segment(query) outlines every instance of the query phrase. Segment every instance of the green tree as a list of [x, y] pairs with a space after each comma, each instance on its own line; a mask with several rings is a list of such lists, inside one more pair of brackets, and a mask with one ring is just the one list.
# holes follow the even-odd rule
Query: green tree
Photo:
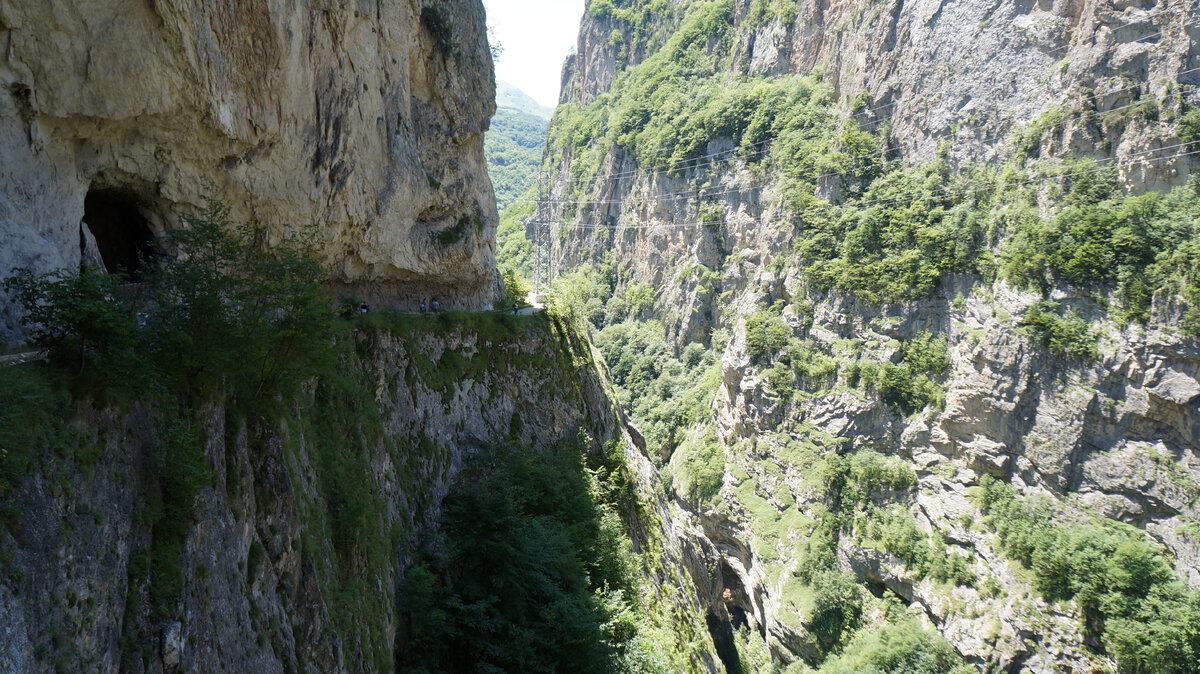
[[514, 267], [505, 265], [501, 270], [501, 274], [505, 289], [505, 297], [501, 302], [505, 308], [509, 308], [520, 305], [525, 303], [526, 298], [530, 291], [530, 287], [526, 282], [517, 272]]
[[133, 356], [136, 339], [136, 323], [134, 313], [124, 299], [121, 276], [95, 271], [76, 272], [63, 270], [37, 276], [27, 269], [19, 269], [4, 281], [4, 288], [25, 308], [24, 325], [29, 329], [33, 344], [47, 351], [52, 364], [69, 372], [78, 389], [90, 392], [102, 392], [128, 382], [135, 364]]

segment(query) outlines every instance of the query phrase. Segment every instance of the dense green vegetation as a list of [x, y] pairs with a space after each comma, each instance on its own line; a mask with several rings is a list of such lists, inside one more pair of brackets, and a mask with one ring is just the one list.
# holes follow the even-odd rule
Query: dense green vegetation
[[710, 426], [706, 426], [703, 432], [682, 442], [675, 451], [679, 468], [673, 480], [678, 493], [695, 502], [702, 503], [709, 503], [714, 501], [723, 485], [727, 460], [726, 450], [716, 437], [715, 433]]
[[593, 341], [605, 358], [620, 402], [633, 416], [648, 442], [652, 458], [668, 454], [696, 424], [704, 421], [720, 376], [719, 358], [713, 349], [698, 343], [688, 344], [677, 354], [667, 344], [662, 323], [647, 319], [654, 303], [653, 292], [647, 284], [628, 283], [618, 288], [618, 277], [623, 274], [618, 267], [607, 261], [600, 265], [565, 274], [555, 280], [549, 300], [551, 309], [584, 322], [594, 330]]
[[1150, 302], [1156, 292], [1164, 289], [1180, 293], [1191, 305], [1185, 327], [1192, 331], [1200, 330], [1200, 204], [1200, 180], [1165, 194], [1156, 192], [1127, 197], [1116, 187], [1114, 174], [1102, 172], [1074, 178], [1056, 216], [1050, 220], [1032, 219], [1014, 231], [1006, 250], [1004, 271], [1016, 282], [1045, 287], [1058, 282], [1076, 286], [1113, 288], [1116, 300], [1115, 315], [1122, 322], [1133, 321], [1144, 322], [1149, 316]]
[[25, 367], [0, 367], [0, 437], [3, 441], [0, 445], [0, 498], [28, 477], [47, 450], [62, 454], [73, 453], [69, 432], [63, 420], [69, 416], [69, 396], [60, 381], [48, 373], [33, 371]]
[[541, 162], [548, 121], [535, 115], [512, 108], [500, 107], [497, 111], [485, 136], [485, 152], [496, 197], [498, 210], [502, 212], [533, 186], [536, 173]]
[[[944, 391], [935, 380], [944, 376], [949, 372], [950, 364], [945, 337], [935, 337], [929, 333], [920, 333], [900, 345], [900, 364], [885, 363], [877, 373], [877, 384], [881, 399], [908, 416], [931, 405], [940, 408], [944, 400]], [[861, 377], [866, 381], [871, 376], [864, 372]]]
[[[323, 500], [337, 531], [356, 538], [337, 544], [345, 567], [321, 578], [345, 578], [333, 618], [344, 635], [356, 630], [367, 657], [375, 661], [390, 649], [379, 621], [349, 619], [353, 614], [382, 616], [379, 611], [363, 611], [373, 577], [351, 567], [374, 538], [365, 533], [378, 530], [377, 517], [367, 529], [361, 525], [363, 501], [357, 490], [373, 478], [361, 460], [346, 461], [344, 432], [326, 429], [322, 421], [363, 429], [362, 423], [323, 417], [319, 410], [338, 405], [325, 393], [334, 361], [347, 356], [346, 348], [331, 348], [335, 336], [346, 331], [319, 282], [322, 270], [305, 239], [289, 238], [267, 250], [260, 229], [230, 221], [227, 206], [212, 200], [203, 212], [183, 219], [187, 227], [173, 232], [137, 286], [122, 285], [122, 278], [93, 272], [37, 275], [19, 270], [4, 284], [27, 309], [26, 325], [35, 343], [49, 354], [46, 365], [0, 368], [6, 403], [0, 417], [0, 433], [6, 450], [0, 462], [0, 486], [5, 492], [36, 470], [54, 472], [56, 460], [65, 459], [84, 469], [98, 459], [102, 440], [76, 437], [69, 420], [82, 408], [138, 404], [152, 415], [157, 434], [149, 441], [137, 516], [150, 530], [150, 541], [131, 555], [122, 655], [128, 667], [153, 656], [150, 633], [160, 621], [174, 619], [185, 583], [184, 541], [194, 522], [196, 498], [215, 478], [207, 458], [207, 410], [226, 410], [226, 428], [233, 434], [246, 423], [251, 443], [301, 396], [301, 383], [321, 376], [310, 448], [319, 464]], [[358, 388], [373, 408], [373, 384]], [[350, 389], [333, 385], [334, 398], [344, 398]], [[378, 570], [380, 545], [375, 544], [374, 569]], [[359, 394], [359, 415], [365, 409]]]
[[925, 629], [911, 620], [901, 619], [895, 622], [890, 622], [877, 629], [863, 631], [851, 642], [843, 653], [826, 662], [819, 671], [823, 674], [964, 674], [975, 671], [966, 665], [946, 640], [936, 633]]
[[[245, 442], [253, 458], [271, 455], [312, 480], [312, 489], [296, 489], [303, 528], [298, 549], [330, 608], [329, 626], [349, 656], [381, 671], [462, 671], [491, 666], [514, 671], [551, 671], [574, 667], [590, 671], [669, 672], [686, 668], [688, 646], [666, 630], [680, 621], [660, 599], [647, 599], [626, 518], [646, 519], [619, 443], [600, 450], [586, 437], [546, 452], [520, 447], [521, 419], [514, 414], [510, 442], [476, 454], [445, 505], [440, 540], [431, 544], [423, 562], [409, 571], [400, 603], [403, 623], [396, 642], [388, 636], [396, 598], [380, 590], [394, 573], [393, 556], [405, 533], [387, 506], [373, 461], [384, 451], [406, 485], [432, 482], [447, 469], [447, 451], [428, 438], [408, 447], [386, 432], [378, 401], [379, 376], [369, 362], [370, 345], [384, 333], [418, 345], [424, 332], [474, 331], [481, 346], [472, 357], [447, 350], [436, 360], [412, 348], [409, 363], [421, 384], [446, 395], [456, 382], [509, 368], [548, 373], [546, 385], [578, 386], [569, 378], [586, 346], [546, 314], [518, 318], [506, 312], [444, 313], [430, 319], [378, 310], [361, 317], [352, 298], [343, 321], [317, 283], [318, 271], [300, 242], [267, 251], [256, 246], [256, 232], [228, 221], [226, 208], [214, 203], [171, 241], [173, 247], [135, 293], [110, 276], [18, 273], [10, 283], [31, 310], [28, 327], [51, 356], [46, 366], [0, 368], [0, 438], [0, 496], [62, 457], [81, 469], [98, 458], [95, 446], [72, 433], [68, 420], [76, 406], [139, 403], [156, 418], [157, 442], [150, 448], [140, 518], [152, 532], [150, 543], [132, 554], [122, 647], [126, 667], [137, 669], [154, 655], [152, 633], [159, 622], [175, 619], [189, 573], [204, 573], [183, 555], [199, 494], [217, 480], [206, 457], [206, 411], [225, 410], [226, 445]], [[562, 342], [561, 359], [487, 346], [523, 338], [531, 328]], [[234, 503], [239, 489], [253, 484], [258, 507], [270, 507], [271, 494], [238, 470], [230, 453], [224, 478]], [[254, 607], [250, 615], [263, 639], [288, 638]], [[244, 567], [253, 580], [268, 562], [262, 545], [254, 543]], [[264, 339], [285, 353], [287, 364], [264, 352]], [[288, 429], [281, 448], [270, 443], [281, 421]], [[14, 575], [12, 554], [0, 555], [5, 577]], [[135, 368], [140, 375], [117, 378], [107, 368]], [[656, 544], [642, 533], [642, 554], [650, 554]], [[261, 366], [247, 370], [236, 358], [252, 359]]]
[[496, 260], [501, 267], [511, 269], [522, 279], [532, 280], [534, 271], [534, 246], [525, 235], [525, 221], [534, 214], [533, 191], [523, 194], [524, 201], [510, 205], [501, 212], [496, 235]]
[[611, 23], [613, 27], [608, 38], [608, 46], [614, 49], [617, 63], [622, 66], [627, 65], [632, 52], [642, 49], [646, 44], [660, 38], [669, 31], [676, 17], [677, 9], [667, 0], [588, 0], [586, 11], [591, 18], [603, 22]]
[[228, 207], [211, 200], [203, 213], [185, 219], [188, 228], [175, 231], [165, 245], [163, 258], [172, 261], [146, 273], [139, 286], [123, 287], [121, 277], [97, 272], [56, 272], [42, 277], [20, 269], [4, 282], [6, 288], [27, 309], [26, 323], [35, 345], [48, 351], [50, 367], [66, 376], [77, 396], [122, 400], [165, 388], [186, 396], [187, 403], [200, 403], [220, 393], [249, 406], [296, 388], [303, 381], [330, 364], [328, 344], [334, 333], [334, 310], [318, 281], [322, 272], [307, 240], [290, 238], [266, 250], [262, 230], [229, 221]]
[[1043, 301], [1029, 308], [1021, 319], [1021, 329], [1031, 336], [1042, 346], [1057, 356], [1072, 357], [1086, 360], [1096, 357], [1096, 336], [1089, 323], [1071, 309], [1061, 311], [1057, 302]]
[[406, 612], [398, 654], [401, 671], [535, 671], [628, 672], [666, 671], [662, 658], [637, 637], [645, 622], [640, 606], [637, 561], [617, 510], [631, 499], [627, 486], [601, 485], [598, 474], [613, 478], [612, 467], [623, 464], [620, 445], [593, 454], [583, 441], [543, 452], [513, 447], [495, 447], [477, 455], [466, 468], [461, 488], [451, 493], [445, 502], [441, 530], [444, 540], [424, 563], [410, 570], [404, 593]]
[[786, 0], [753, 0], [748, 14], [745, 20], [751, 27], [767, 24], [777, 20], [780, 24], [785, 25], [793, 24], [798, 14], [797, 3]]
[[999, 535], [1004, 553], [1033, 573], [1033, 586], [1050, 601], [1072, 601], [1080, 608], [1085, 633], [1103, 643], [1105, 649], [1117, 659], [1121, 671], [1138, 674], [1195, 672], [1200, 661], [1200, 593], [1179, 583], [1161, 547], [1149, 541], [1141, 531], [1114, 521], [1098, 518], [1068, 526], [1057, 523], [1054, 506], [1046, 499], [1019, 496], [1012, 486], [985, 477], [973, 492], [980, 506], [987, 514], [986, 521]]

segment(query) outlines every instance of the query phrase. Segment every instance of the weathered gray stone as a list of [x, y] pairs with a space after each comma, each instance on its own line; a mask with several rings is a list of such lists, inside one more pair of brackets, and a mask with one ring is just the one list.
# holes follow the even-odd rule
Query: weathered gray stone
[[[237, 218], [253, 218], [268, 227], [276, 239], [292, 228], [313, 226], [335, 281], [351, 286], [380, 303], [415, 303], [419, 295], [435, 295], [446, 308], [490, 306], [497, 286], [493, 253], [496, 212], [481, 143], [494, 107], [494, 82], [481, 2], [475, 0], [400, 1], [371, 3], [170, 0], [163, 2], [65, 0], [0, 2], [0, 245], [0, 278], [18, 266], [43, 271], [79, 265], [80, 224], [88, 190], [114, 189], [139, 210], [156, 237], [179, 225], [179, 214], [197, 210], [207, 192], [230, 202]], [[10, 340], [20, 331], [13, 308], [0, 298], [0, 341]], [[436, 240], [438, 233], [458, 228], [462, 236], [446, 246]]]

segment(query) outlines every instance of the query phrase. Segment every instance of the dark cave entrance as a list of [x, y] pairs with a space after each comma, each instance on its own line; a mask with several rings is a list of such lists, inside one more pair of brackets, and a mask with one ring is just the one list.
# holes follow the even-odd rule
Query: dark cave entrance
[[129, 191], [117, 189], [92, 189], [85, 197], [83, 220], [92, 234], [107, 272], [124, 274], [132, 281], [138, 281], [146, 269], [153, 250], [154, 235], [146, 218], [139, 207], [136, 195]]

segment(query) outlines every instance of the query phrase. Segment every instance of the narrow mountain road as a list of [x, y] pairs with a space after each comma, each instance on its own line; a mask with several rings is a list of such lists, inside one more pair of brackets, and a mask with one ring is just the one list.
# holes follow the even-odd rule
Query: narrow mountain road
[[44, 360], [47, 356], [47, 352], [35, 350], [4, 355], [0, 356], [0, 366], [17, 365], [36, 360]]

